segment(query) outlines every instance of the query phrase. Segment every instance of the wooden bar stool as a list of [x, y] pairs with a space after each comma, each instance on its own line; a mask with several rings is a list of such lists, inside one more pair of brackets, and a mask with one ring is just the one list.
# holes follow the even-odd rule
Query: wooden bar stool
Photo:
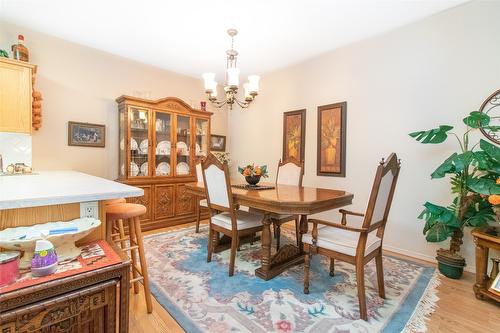
[[[108, 221], [107, 225], [107, 229], [106, 238], [110, 241], [114, 242], [118, 246], [122, 248], [122, 249], [126, 247], [126, 242], [125, 242], [128, 238], [126, 237], [122, 220]], [[105, 206], [107, 207], [111, 205], [122, 204], [127, 202], [123, 197], [119, 199], [113, 199], [105, 201]]]
[[[129, 203], [119, 203], [106, 206], [106, 215], [107, 223], [111, 225], [120, 220], [128, 224], [129, 230], [129, 236], [120, 237], [119, 241], [122, 242], [129, 241], [129, 245], [121, 247], [123, 251], [130, 251], [130, 255], [132, 263], [132, 278], [129, 282], [133, 283], [135, 294], [139, 293], [139, 280], [143, 281], [147, 310], [148, 314], [152, 312], [152, 305], [146, 259], [145, 256], [140, 221], [139, 217], [146, 213], [146, 207], [142, 205]], [[111, 241], [112, 238], [112, 228], [107, 226], [107, 233], [106, 238]], [[140, 267], [137, 266], [136, 250], [138, 250], [139, 255]]]

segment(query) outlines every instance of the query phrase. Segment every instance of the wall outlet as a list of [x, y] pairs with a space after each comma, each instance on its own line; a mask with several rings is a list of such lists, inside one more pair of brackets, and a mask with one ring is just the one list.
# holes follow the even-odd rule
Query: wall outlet
[[93, 201], [91, 202], [81, 202], [80, 205], [80, 217], [83, 218], [90, 218], [99, 219], [98, 205], [98, 201]]

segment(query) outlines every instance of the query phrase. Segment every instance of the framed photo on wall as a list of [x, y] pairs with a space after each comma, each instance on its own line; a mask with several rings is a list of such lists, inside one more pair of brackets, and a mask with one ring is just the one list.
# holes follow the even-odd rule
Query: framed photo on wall
[[105, 125], [85, 123], [69, 121], [68, 124], [68, 145], [71, 146], [99, 147], [105, 147]]
[[326, 176], [345, 177], [346, 153], [346, 112], [347, 102], [342, 102], [318, 107], [317, 140], [317, 175], [322, 176]]
[[303, 109], [294, 111], [284, 112], [283, 119], [283, 146], [282, 161], [290, 159], [294, 159], [298, 161], [304, 161], [305, 149], [305, 139], [306, 109]]
[[223, 152], [226, 150], [226, 136], [220, 135], [211, 134], [210, 139], [210, 150], [214, 151]]

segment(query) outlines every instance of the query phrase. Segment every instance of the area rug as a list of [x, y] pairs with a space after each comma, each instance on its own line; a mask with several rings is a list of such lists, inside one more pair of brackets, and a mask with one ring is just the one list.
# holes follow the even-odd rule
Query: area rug
[[[243, 245], [237, 255], [234, 277], [228, 277], [229, 250], [214, 255], [211, 263], [207, 263], [207, 230], [206, 225], [197, 235], [193, 227], [145, 237], [145, 248], [148, 264], [151, 291], [156, 299], [188, 333], [207, 332], [213, 333], [240, 332], [262, 333], [269, 332], [305, 332], [309, 333], [354, 332], [421, 332], [426, 330], [425, 320], [435, 309], [437, 300], [436, 289], [439, 283], [438, 275], [433, 267], [429, 267], [409, 261], [387, 256], [383, 258], [385, 280], [386, 300], [378, 297], [376, 274], [374, 262], [369, 263], [365, 269], [365, 280], [369, 321], [360, 320], [354, 266], [336, 261], [335, 277], [329, 276], [329, 259], [315, 254], [311, 263], [311, 283], [309, 295], [303, 294], [303, 265], [293, 267], [270, 281], [265, 281], [255, 276], [254, 271], [260, 264], [260, 243]], [[283, 228], [282, 235], [285, 241], [293, 242], [294, 234]]]

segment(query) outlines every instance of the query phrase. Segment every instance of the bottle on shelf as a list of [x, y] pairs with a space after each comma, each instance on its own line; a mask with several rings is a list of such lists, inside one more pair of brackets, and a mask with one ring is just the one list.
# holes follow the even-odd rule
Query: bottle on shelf
[[24, 36], [22, 35], [18, 35], [18, 43], [13, 45], [12, 46], [13, 58], [17, 60], [28, 62], [29, 60], [29, 54], [28, 50], [24, 45]]

